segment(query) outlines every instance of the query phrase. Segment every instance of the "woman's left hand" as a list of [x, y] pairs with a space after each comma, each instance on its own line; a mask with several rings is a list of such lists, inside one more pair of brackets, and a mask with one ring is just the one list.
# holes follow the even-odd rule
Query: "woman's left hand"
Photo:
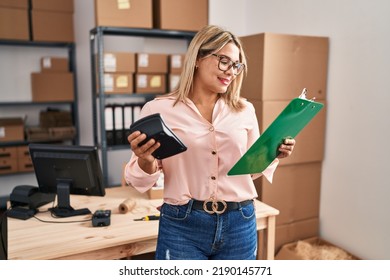
[[277, 157], [278, 158], [285, 158], [291, 155], [295, 146], [296, 141], [294, 140], [296, 139], [285, 139], [283, 143], [279, 146], [279, 149], [278, 149], [280, 153]]

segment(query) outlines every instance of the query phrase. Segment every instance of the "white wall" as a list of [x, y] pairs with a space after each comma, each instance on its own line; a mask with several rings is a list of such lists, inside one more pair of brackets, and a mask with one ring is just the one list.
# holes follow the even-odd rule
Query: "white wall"
[[[390, 166], [387, 161], [390, 155], [388, 140], [390, 136], [388, 121], [390, 112], [386, 108], [390, 101], [389, 89], [390, 57], [390, 18], [388, 14], [390, 2], [386, 0], [326, 0], [272, 0], [209, 0], [209, 13], [210, 23], [224, 26], [240, 36], [265, 32], [269, 32], [304, 35], [326, 36], [330, 38], [330, 51], [327, 98], [327, 129], [325, 158], [323, 168], [320, 217], [320, 231], [322, 237], [344, 248], [363, 259], [390, 259], [390, 224], [388, 216], [390, 205], [388, 201], [390, 194], [389, 182]], [[77, 53], [77, 69], [81, 138], [81, 144], [92, 144], [91, 89], [89, 39], [89, 31], [94, 25], [94, 15], [93, 0], [75, 0], [75, 26]], [[138, 39], [131, 42], [132, 47], [137, 46], [137, 52], [142, 48], [150, 51], [155, 50], [155, 40]], [[15, 179], [0, 178], [0, 196], [8, 193], [15, 184]], [[129, 157], [129, 153], [124, 150], [113, 155], [112, 159], [120, 165], [114, 168], [119, 173], [121, 162]], [[183, 48], [164, 41], [157, 46], [164, 52], [170, 52], [175, 47], [179, 52]], [[125, 48], [126, 42], [109, 44], [113, 48]], [[17, 183], [29, 180], [17, 177]]]

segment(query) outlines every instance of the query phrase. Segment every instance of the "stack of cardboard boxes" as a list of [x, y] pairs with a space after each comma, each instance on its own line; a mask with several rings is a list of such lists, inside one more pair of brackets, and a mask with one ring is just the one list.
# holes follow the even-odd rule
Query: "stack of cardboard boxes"
[[74, 101], [74, 80], [73, 73], [69, 71], [69, 63], [67, 58], [59, 57], [43, 57], [41, 60], [41, 71], [36, 73], [31, 73], [32, 99], [33, 102], [52, 102], [54, 101], [63, 102], [61, 101], [70, 102]]
[[76, 130], [73, 124], [73, 118], [71, 112], [67, 111], [55, 110], [48, 109], [47, 111], [40, 111], [40, 128], [48, 132], [48, 139], [52, 141], [58, 141], [73, 140], [76, 134]]
[[104, 87], [104, 93], [109, 94], [132, 93], [134, 88], [133, 75], [135, 72], [135, 53], [127, 52], [107, 52], [103, 54]]
[[112, 52], [105, 52], [103, 56], [104, 86], [104, 92], [105, 94], [158, 93], [166, 93], [168, 84], [168, 91], [173, 90], [177, 85], [182, 68], [184, 58], [184, 54], [166, 54], [150, 53]]
[[[74, 74], [69, 71], [69, 62], [68, 58], [62, 57], [51, 57], [42, 57], [40, 63], [41, 67], [41, 71], [36, 73], [31, 73], [32, 102], [72, 102], [75, 100], [74, 87]], [[76, 130], [73, 124], [71, 112], [58, 112], [49, 110], [48, 112], [40, 112], [40, 123], [39, 127], [26, 127], [26, 134], [27, 140], [32, 141], [61, 140], [72, 140], [76, 135]]]
[[[0, 147], [0, 174], [7, 174], [19, 172], [24, 172], [32, 170], [32, 164], [31, 159], [29, 155], [27, 146], [11, 146], [9, 147]], [[23, 119], [19, 118], [0, 118], [0, 142], [20, 142], [24, 141], [24, 123]]]
[[[73, 13], [74, 9], [73, 4], [73, 0], [0, 0], [0, 39], [11, 40], [45, 42], [74, 42]], [[31, 73], [32, 99], [33, 102], [41, 102], [74, 101], [74, 84], [73, 73], [69, 73], [69, 63], [67, 59], [63, 58], [49, 58], [42, 58], [41, 65], [41, 73]], [[54, 139], [74, 138], [75, 132], [75, 127], [66, 127], [66, 129], [50, 128], [49, 132], [45, 130], [44, 136], [41, 129], [37, 130], [25, 128], [23, 119], [19, 118], [0, 119], [0, 142], [24, 142], [26, 138], [32, 141], [31, 137], [41, 137], [45, 140]], [[0, 174], [19, 172], [32, 171], [32, 165], [27, 146], [10, 146], [1, 148], [1, 153]], [[25, 138], [25, 131], [28, 133]]]
[[74, 5], [73, 0], [31, 0], [31, 11], [32, 33], [32, 41], [57, 42], [74, 42], [74, 28], [73, 19]]
[[319, 212], [322, 162], [324, 154], [324, 147], [326, 112], [326, 89], [328, 62], [328, 37], [303, 36], [263, 33], [246, 36], [241, 38], [248, 61], [248, 74], [244, 81], [241, 94], [254, 104], [259, 124], [260, 133], [264, 131], [281, 112], [293, 98], [298, 97], [304, 88], [307, 88], [309, 98], [315, 97], [317, 102], [325, 104], [324, 108], [303, 130], [296, 138], [297, 143], [293, 155], [288, 158], [280, 160], [280, 164], [275, 173], [272, 185], [263, 176], [254, 182], [261, 201], [280, 210], [280, 214], [276, 220], [276, 237], [275, 252], [284, 244], [318, 235], [319, 227]]
[[153, 0], [153, 10], [154, 28], [169, 30], [196, 31], [200, 30], [204, 25], [207, 25], [208, 21], [208, 0]]
[[168, 54], [146, 53], [137, 53], [137, 72], [135, 76], [136, 83], [135, 92], [138, 93], [166, 93], [166, 77], [168, 70]]
[[[73, 0], [0, 0], [0, 39], [48, 42], [74, 42], [73, 12], [74, 12]], [[29, 19], [31, 16], [31, 22]]]
[[208, 23], [208, 0], [95, 0], [95, 20], [96, 26], [124, 27], [133, 28], [152, 28], [168, 30], [194, 31], [198, 30]]
[[29, 154], [28, 146], [13, 146], [11, 147], [0, 147], [0, 174], [10, 174], [20, 172], [29, 172], [33, 170], [33, 167], [30, 155]]
[[27, 141], [35, 142], [44, 141], [58, 141], [73, 140], [76, 135], [76, 129], [73, 125], [73, 118], [71, 112], [67, 111], [55, 110], [49, 109], [46, 111], [41, 111], [39, 118], [39, 126], [30, 126], [26, 127], [26, 137]]
[[0, 39], [15, 40], [30, 40], [29, 31], [28, 0], [0, 0]]
[[[107, 0], [95, 0], [95, 25], [109, 27], [137, 28], [152, 29], [188, 31], [192, 32], [197, 31], [204, 26], [208, 24], [208, 0]], [[124, 61], [125, 57], [118, 54], [104, 54], [104, 81], [105, 93], [165, 93], [174, 89], [178, 83], [184, 56], [183, 54], [173, 54], [143, 53], [127, 53], [128, 56], [132, 56], [131, 60], [132, 73], [135, 73], [133, 80], [131, 76], [126, 76], [107, 75], [106, 65], [116, 60], [117, 62]], [[109, 62], [108, 55], [112, 57], [111, 62]], [[134, 88], [130, 87], [134, 84]]]

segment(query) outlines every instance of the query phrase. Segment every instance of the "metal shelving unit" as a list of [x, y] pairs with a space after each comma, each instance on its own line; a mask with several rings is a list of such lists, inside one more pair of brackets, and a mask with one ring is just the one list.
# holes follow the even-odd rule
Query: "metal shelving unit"
[[[157, 94], [134, 94], [129, 92], [128, 94], [112, 95], [104, 94], [104, 67], [103, 63], [104, 55], [104, 36], [116, 36], [139, 37], [169, 39], [181, 39], [187, 41], [188, 45], [196, 33], [194, 32], [169, 30], [151, 29], [138, 29], [128, 28], [106, 27], [96, 27], [90, 31], [90, 52], [91, 56], [92, 90], [93, 130], [93, 134], [94, 144], [101, 149], [101, 153], [102, 169], [105, 182], [107, 186], [109, 185], [108, 178], [108, 158], [107, 154], [109, 150], [128, 149], [128, 146], [109, 147], [107, 144], [107, 137], [105, 123], [104, 124], [106, 100], [114, 101], [117, 97], [130, 99], [143, 97], [145, 102], [154, 98]], [[97, 59], [94, 58], [96, 54]]]
[[[79, 144], [79, 126], [77, 100], [77, 84], [76, 61], [75, 44], [70, 42], [40, 42], [32, 41], [12, 40], [8, 40], [0, 39], [0, 46], [17, 46], [21, 47], [44, 48], [57, 48], [66, 49], [68, 54], [69, 64], [69, 70], [73, 73], [74, 79], [74, 100], [71, 102], [31, 102], [25, 101], [19, 102], [0, 102], [0, 108], [11, 107], [26, 107], [48, 105], [69, 105], [71, 112], [74, 125], [76, 129], [76, 135], [73, 141], [74, 146]], [[16, 141], [14, 142], [0, 142], [0, 147], [4, 146], [25, 145], [29, 143], [29, 141]]]

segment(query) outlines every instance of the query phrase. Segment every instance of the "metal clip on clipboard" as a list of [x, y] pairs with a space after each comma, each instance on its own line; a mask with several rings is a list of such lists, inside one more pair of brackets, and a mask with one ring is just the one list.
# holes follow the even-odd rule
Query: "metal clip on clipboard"
[[302, 91], [302, 92], [298, 98], [314, 102], [315, 101], [315, 97], [313, 97], [313, 98], [309, 100], [308, 98], [307, 100], [307, 90], [305, 87]]
[[236, 163], [229, 171], [227, 175], [239, 175], [261, 173], [267, 168], [278, 155], [278, 147], [283, 141], [285, 139], [289, 137], [295, 138], [298, 134], [325, 105], [314, 101], [314, 99], [308, 100], [306, 96], [307, 92], [305, 87], [299, 97], [292, 100], [264, 132], [260, 136], [248, 150]]

